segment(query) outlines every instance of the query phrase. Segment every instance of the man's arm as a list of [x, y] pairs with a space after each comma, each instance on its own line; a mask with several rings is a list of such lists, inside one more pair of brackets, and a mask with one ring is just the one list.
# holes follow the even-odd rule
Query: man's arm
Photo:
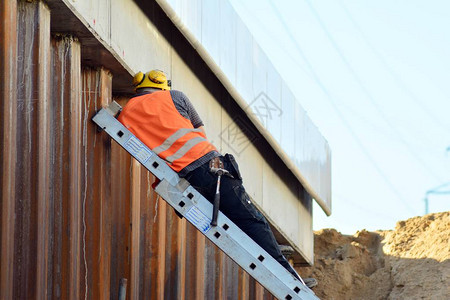
[[[204, 127], [204, 124], [194, 107], [193, 105], [186, 95], [180, 91], [172, 90], [170, 92], [176, 108], [182, 116], [190, 120], [194, 128]], [[203, 132], [205, 132], [203, 128], [202, 128]]]

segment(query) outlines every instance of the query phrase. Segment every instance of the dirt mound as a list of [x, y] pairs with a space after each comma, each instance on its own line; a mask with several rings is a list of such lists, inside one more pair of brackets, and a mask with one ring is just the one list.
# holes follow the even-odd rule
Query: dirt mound
[[363, 230], [352, 236], [341, 234], [333, 229], [325, 229], [315, 232], [315, 266], [299, 270], [304, 277], [316, 277], [320, 284], [313, 290], [322, 299], [445, 299], [450, 299], [450, 212], [444, 212], [413, 218], [397, 223], [395, 230], [371, 232]]

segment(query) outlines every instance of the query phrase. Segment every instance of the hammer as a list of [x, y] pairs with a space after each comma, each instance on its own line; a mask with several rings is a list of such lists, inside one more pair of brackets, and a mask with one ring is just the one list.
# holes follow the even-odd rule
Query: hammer
[[217, 181], [216, 188], [216, 192], [214, 197], [213, 206], [213, 214], [211, 222], [211, 226], [217, 226], [217, 220], [220, 203], [220, 190], [221, 176], [226, 175], [232, 178], [234, 177], [225, 169], [224, 168], [223, 162], [217, 157], [211, 160], [209, 165], [210, 169], [210, 171], [218, 176]]

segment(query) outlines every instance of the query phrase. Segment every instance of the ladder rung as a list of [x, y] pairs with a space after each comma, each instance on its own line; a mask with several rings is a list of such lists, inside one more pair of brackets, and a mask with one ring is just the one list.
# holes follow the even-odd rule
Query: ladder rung
[[214, 227], [210, 225], [213, 208], [211, 203], [206, 199], [175, 172], [162, 160], [117, 120], [107, 109], [103, 108], [93, 117], [93, 121], [146, 168], [161, 181], [155, 188], [156, 192], [208, 238], [263, 286], [279, 299], [299, 299], [310, 300], [319, 299], [313, 292], [294, 277], [270, 255], [250, 238], [237, 226], [223, 214], [219, 211], [218, 225]]

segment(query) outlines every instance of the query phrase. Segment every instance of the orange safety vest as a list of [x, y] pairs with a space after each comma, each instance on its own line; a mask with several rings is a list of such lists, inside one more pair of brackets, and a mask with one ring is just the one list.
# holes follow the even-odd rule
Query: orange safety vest
[[138, 138], [151, 149], [160, 157], [165, 160], [174, 171], [178, 172], [188, 165], [216, 148], [209, 142], [201, 129], [195, 129], [189, 119], [185, 118], [179, 113], [174, 104], [169, 91], [160, 91], [135, 97], [130, 100], [119, 115], [118, 120], [134, 134]]

